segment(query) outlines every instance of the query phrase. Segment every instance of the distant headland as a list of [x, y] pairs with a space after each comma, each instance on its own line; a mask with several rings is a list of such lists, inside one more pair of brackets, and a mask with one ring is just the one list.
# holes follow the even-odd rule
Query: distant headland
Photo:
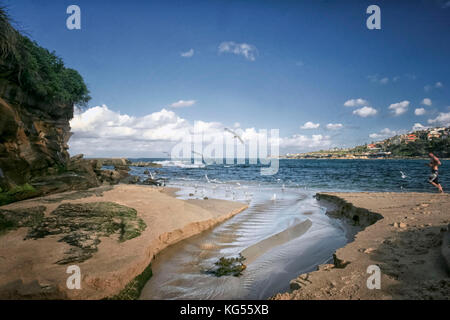
[[442, 158], [450, 158], [450, 127], [437, 127], [435, 128], [428, 128], [394, 136], [383, 140], [350, 148], [336, 148], [304, 153], [289, 153], [279, 158], [285, 159], [394, 159], [425, 158], [430, 151]]

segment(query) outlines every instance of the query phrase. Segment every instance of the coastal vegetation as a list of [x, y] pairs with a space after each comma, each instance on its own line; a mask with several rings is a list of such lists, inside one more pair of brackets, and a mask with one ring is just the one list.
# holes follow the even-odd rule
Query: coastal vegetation
[[440, 158], [450, 158], [450, 127], [444, 127], [440, 128], [429, 128], [399, 135], [394, 136], [383, 140], [346, 149], [341, 149], [337, 148], [330, 150], [323, 150], [299, 154], [288, 154], [286, 158], [310, 158], [315, 159], [320, 158], [343, 159], [357, 159], [380, 158], [416, 158], [427, 157], [428, 153], [432, 152]]
[[22, 90], [44, 102], [51, 103], [59, 103], [84, 106], [90, 100], [89, 91], [80, 74], [75, 70], [70, 68], [66, 68], [62, 59], [52, 52], [40, 46], [29, 38], [18, 31], [11, 25], [9, 17], [4, 7], [0, 7], [0, 79], [13, 83], [19, 86]]

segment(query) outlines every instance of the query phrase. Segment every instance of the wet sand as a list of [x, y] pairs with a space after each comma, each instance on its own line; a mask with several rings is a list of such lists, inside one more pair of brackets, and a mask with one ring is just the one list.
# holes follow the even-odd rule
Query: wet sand
[[305, 233], [312, 225], [311, 220], [307, 219], [306, 220], [285, 230], [258, 242], [242, 251], [241, 254], [245, 259], [245, 263], [248, 264], [252, 262], [262, 255], [266, 252], [277, 246], [279, 246], [299, 237]]
[[[24, 227], [10, 231], [0, 236], [0, 299], [31, 299], [40, 298], [63, 299], [100, 299], [117, 294], [131, 281], [145, 270], [156, 254], [165, 248], [182, 240], [202, 232], [246, 209], [247, 205], [243, 203], [220, 200], [182, 200], [174, 198], [172, 189], [130, 185], [119, 185], [112, 187], [102, 187], [82, 192], [71, 192], [23, 201], [0, 207], [9, 210], [46, 206], [45, 216], [63, 203], [112, 202], [136, 209], [138, 217], [142, 219], [147, 226], [140, 236], [120, 243], [116, 236], [102, 237], [97, 251], [87, 261], [61, 265], [54, 263], [63, 257], [71, 247], [67, 243], [58, 241], [61, 235], [50, 235], [43, 238], [24, 240], [29, 228]], [[67, 279], [70, 275], [66, 273], [67, 267], [72, 264], [79, 265], [81, 272], [81, 289], [68, 290], [66, 283]]]
[[[413, 193], [320, 193], [317, 197], [321, 203], [329, 208], [329, 215], [346, 220], [352, 225], [358, 225], [366, 228], [355, 235], [355, 240], [335, 252], [334, 263], [319, 266], [318, 271], [303, 274], [291, 281], [291, 291], [275, 295], [273, 299], [446, 299], [450, 299], [450, 273], [449, 256], [450, 238], [448, 228], [450, 220], [450, 194]], [[366, 272], [370, 265], [378, 265], [381, 271], [380, 289], [367, 289], [367, 279], [372, 275]], [[350, 234], [353, 228], [349, 228]]]
[[[200, 235], [188, 239], [168, 248], [159, 254], [152, 264], [153, 275], [143, 288], [140, 299], [193, 299], [197, 300], [214, 299], [228, 300], [233, 299], [266, 299], [277, 293], [289, 289], [289, 281], [301, 273], [313, 271], [317, 265], [327, 263], [332, 257], [333, 252], [347, 243], [342, 221], [326, 216], [324, 208], [319, 207], [312, 193], [306, 193], [301, 189], [291, 188], [279, 193], [276, 202], [270, 199], [275, 191], [262, 189], [254, 192], [248, 209], [223, 223]], [[210, 270], [221, 257], [236, 257], [240, 254], [247, 258], [244, 262], [247, 268], [239, 277], [229, 276], [216, 277], [204, 271]]]

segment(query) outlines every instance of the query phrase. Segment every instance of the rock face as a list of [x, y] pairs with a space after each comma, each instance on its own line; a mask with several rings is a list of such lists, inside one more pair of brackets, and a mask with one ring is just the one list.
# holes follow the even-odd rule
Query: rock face
[[[84, 159], [83, 155], [69, 156], [67, 143], [71, 135], [69, 121], [73, 116], [73, 105], [65, 104], [48, 104], [40, 102], [27, 94], [16, 85], [0, 78], [0, 205], [36, 196], [73, 190], [83, 190], [103, 184], [132, 183], [138, 183], [140, 178], [128, 175], [129, 167], [131, 163], [128, 159], [118, 158]], [[113, 166], [114, 170], [101, 170], [102, 166]]]
[[53, 168], [49, 168], [46, 175], [34, 177], [31, 180], [30, 184], [36, 189], [39, 194], [45, 194], [75, 190], [85, 190], [92, 187], [96, 187], [100, 185], [101, 181], [99, 178], [99, 173], [96, 169], [97, 164], [95, 160], [91, 160], [83, 159], [83, 155], [78, 155], [69, 159], [65, 167], [57, 169]]
[[43, 104], [26, 94], [18, 86], [0, 79], [0, 188], [7, 189], [29, 182], [33, 177], [49, 175], [49, 168], [65, 168], [69, 160], [68, 147], [67, 143], [71, 135], [69, 121], [73, 116], [73, 105], [51, 105]]

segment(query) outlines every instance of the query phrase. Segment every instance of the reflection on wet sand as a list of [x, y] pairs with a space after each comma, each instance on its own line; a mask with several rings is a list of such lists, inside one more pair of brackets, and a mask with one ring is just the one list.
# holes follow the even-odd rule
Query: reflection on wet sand
[[[248, 190], [254, 194], [248, 209], [213, 229], [191, 238], [164, 250], [152, 263], [153, 276], [143, 289], [140, 299], [263, 299], [289, 288], [289, 281], [301, 273], [314, 270], [318, 264], [326, 263], [331, 257], [334, 251], [347, 242], [340, 222], [325, 215], [323, 209], [319, 207], [312, 195], [297, 189], [291, 189], [283, 191], [271, 189]], [[216, 277], [203, 271], [212, 268], [221, 257], [236, 257], [241, 253], [248, 259], [244, 262], [248, 268], [238, 277], [228, 276]], [[269, 200], [275, 192], [279, 194], [276, 201]]]

